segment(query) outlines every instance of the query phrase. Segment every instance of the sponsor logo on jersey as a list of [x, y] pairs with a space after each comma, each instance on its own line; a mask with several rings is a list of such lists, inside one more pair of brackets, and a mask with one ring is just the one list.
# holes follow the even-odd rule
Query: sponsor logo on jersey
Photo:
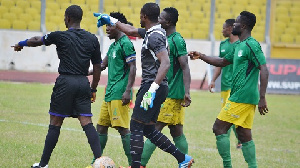
[[222, 49], [221, 52], [225, 52], [225, 49]]

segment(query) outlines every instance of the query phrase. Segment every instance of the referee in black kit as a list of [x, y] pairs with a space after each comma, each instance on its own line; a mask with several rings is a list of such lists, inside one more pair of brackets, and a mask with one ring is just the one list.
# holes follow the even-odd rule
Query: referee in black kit
[[[101, 59], [100, 46], [96, 36], [80, 28], [80, 23], [82, 19], [83, 12], [80, 6], [72, 5], [66, 9], [64, 19], [67, 31], [60, 31], [52, 32], [44, 36], [34, 37], [21, 41], [13, 46], [15, 51], [21, 51], [24, 46], [34, 47], [44, 45], [48, 46], [52, 44], [56, 45], [57, 54], [60, 61], [58, 69], [59, 75], [56, 80], [52, 93], [49, 113], [50, 115], [50, 123], [42, 156], [40, 162], [33, 164], [32, 168], [48, 168], [48, 164], [52, 152], [55, 147], [59, 137], [61, 126], [65, 117], [74, 117], [78, 119], [87, 137], [95, 158], [99, 158], [101, 156], [100, 143], [98, 135], [92, 123], [91, 116], [91, 101], [94, 102], [96, 98], [96, 90], [100, 77], [101, 72], [100, 69]], [[91, 86], [87, 77], [91, 60], [93, 67], [93, 80]]]

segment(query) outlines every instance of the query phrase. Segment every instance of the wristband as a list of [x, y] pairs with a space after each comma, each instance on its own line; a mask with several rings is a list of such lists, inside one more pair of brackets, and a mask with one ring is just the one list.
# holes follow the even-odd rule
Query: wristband
[[27, 41], [29, 40], [27, 39], [23, 41], [21, 41], [17, 44], [22, 47], [24, 46], [28, 46]]
[[91, 87], [91, 92], [93, 93], [97, 92], [97, 89], [92, 89]]
[[159, 87], [159, 85], [154, 82], [153, 82], [150, 87], [148, 91], [153, 92], [155, 92]]

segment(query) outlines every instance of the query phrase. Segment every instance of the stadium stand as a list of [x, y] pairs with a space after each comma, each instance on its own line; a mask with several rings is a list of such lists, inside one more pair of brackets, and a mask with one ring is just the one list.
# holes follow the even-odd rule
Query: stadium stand
[[[160, 5], [162, 9], [169, 6], [176, 7], [179, 12], [178, 31], [183, 33], [185, 38], [208, 39], [210, 15], [210, 10], [211, 0], [160, 0]], [[215, 39], [220, 40], [224, 39], [221, 32], [224, 21], [230, 18], [236, 18], [242, 10], [247, 10], [256, 14], [257, 18], [257, 23], [252, 35], [260, 41], [265, 41], [265, 31], [266, 5], [267, 0], [216, 0], [214, 31]], [[39, 30], [41, 27], [36, 25], [37, 21], [40, 25], [41, 0], [0, 0], [0, 18], [5, 20], [1, 27], [2, 28], [15, 28], [27, 30]], [[271, 38], [273, 42], [282, 42], [287, 41], [299, 44], [299, 42], [296, 38], [300, 33], [300, 1], [294, 0], [277, 0], [273, 1], [274, 11], [272, 18], [274, 18], [274, 27], [271, 34]], [[72, 4], [77, 4], [81, 6], [84, 12], [83, 24], [86, 25], [87, 30], [92, 30], [93, 34], [97, 32], [97, 28], [89, 25], [93, 23], [88, 12], [97, 12], [99, 7], [99, 0], [46, 0], [46, 25], [47, 31], [60, 30], [64, 30], [63, 21], [62, 17], [66, 8]], [[104, 0], [104, 12], [107, 13], [114, 11], [122, 11], [126, 16], [134, 25], [139, 26], [139, 13], [142, 6], [145, 2], [155, 2], [155, 0]], [[16, 18], [23, 19], [27, 26], [15, 26], [17, 25], [10, 22]], [[292, 35], [292, 40], [287, 40], [286, 34]], [[35, 23], [31, 27], [29, 23]]]

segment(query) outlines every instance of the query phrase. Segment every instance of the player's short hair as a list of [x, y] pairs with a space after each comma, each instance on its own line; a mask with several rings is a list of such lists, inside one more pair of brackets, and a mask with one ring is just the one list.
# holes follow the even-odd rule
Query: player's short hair
[[159, 8], [158, 4], [154, 3], [148, 3], [144, 4], [144, 5], [141, 10], [141, 12], [147, 16], [151, 22], [158, 22], [158, 18], [160, 14], [160, 6]]
[[233, 26], [234, 22], [235, 24], [235, 19], [227, 19], [225, 22], [227, 26]]
[[128, 22], [126, 18], [123, 13], [117, 12], [111, 12], [110, 15], [111, 16], [114, 18], [118, 19], [118, 21], [120, 21], [122, 23], [127, 24]]
[[82, 20], [83, 12], [80, 6], [76, 5], [72, 5], [68, 7], [65, 12], [65, 16], [69, 17], [71, 19], [77, 22], [80, 22]]
[[240, 13], [241, 18], [239, 19], [241, 19], [241, 23], [247, 25], [248, 29], [249, 30], [251, 31], [255, 25], [256, 23], [256, 18], [255, 14], [252, 13], [247, 11], [244, 11]]
[[170, 7], [166, 7], [168, 8], [164, 8], [163, 11], [165, 11], [168, 15], [166, 19], [171, 22], [175, 27], [178, 20], [178, 15], [179, 17], [178, 10], [176, 8]]

